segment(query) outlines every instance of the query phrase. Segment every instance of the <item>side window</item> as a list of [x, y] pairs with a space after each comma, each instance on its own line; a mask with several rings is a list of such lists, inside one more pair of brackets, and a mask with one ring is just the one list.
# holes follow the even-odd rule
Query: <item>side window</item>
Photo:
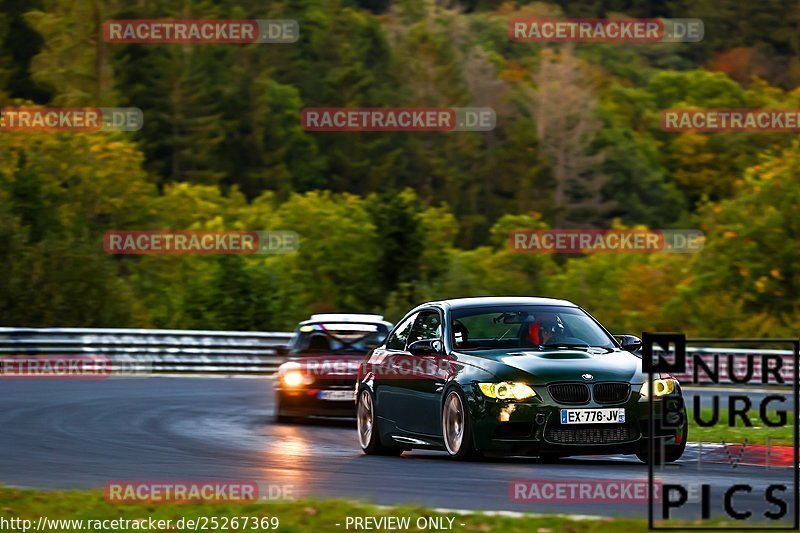
[[392, 334], [389, 337], [386, 344], [386, 348], [392, 350], [404, 350], [410, 332], [418, 313], [415, 313], [399, 324]]
[[441, 320], [438, 312], [434, 311], [422, 311], [412, 329], [408, 340], [408, 344], [420, 340], [439, 339], [440, 341], [442, 336], [441, 327]]

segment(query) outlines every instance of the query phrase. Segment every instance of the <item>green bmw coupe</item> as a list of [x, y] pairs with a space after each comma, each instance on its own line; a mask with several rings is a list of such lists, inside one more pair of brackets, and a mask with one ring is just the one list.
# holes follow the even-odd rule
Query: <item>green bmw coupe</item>
[[[687, 438], [686, 414], [680, 384], [669, 375], [656, 375], [651, 385], [643, 373], [639, 339], [631, 335], [613, 336], [581, 307], [564, 300], [522, 297], [486, 297], [457, 299], [426, 303], [411, 310], [390, 333], [384, 344], [372, 351], [360, 366], [356, 388], [357, 428], [361, 447], [366, 454], [398, 455], [413, 448], [444, 450], [453, 458], [466, 459], [488, 454], [527, 455], [550, 459], [578, 455], [605, 454], [633, 454], [646, 463], [652, 448], [657, 462], [678, 460], [684, 452]], [[653, 447], [649, 446], [649, 394], [653, 394]]]

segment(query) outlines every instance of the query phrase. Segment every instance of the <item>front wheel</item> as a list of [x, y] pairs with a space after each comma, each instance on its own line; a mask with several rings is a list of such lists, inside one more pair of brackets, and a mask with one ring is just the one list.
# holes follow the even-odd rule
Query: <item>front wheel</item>
[[368, 455], [399, 455], [404, 451], [401, 448], [389, 447], [383, 445], [380, 441], [376, 425], [376, 417], [373, 397], [369, 390], [364, 389], [359, 395], [357, 407], [357, 427], [359, 442], [363, 452]]
[[479, 459], [480, 455], [475, 447], [472, 432], [472, 423], [469, 413], [466, 409], [466, 403], [463, 394], [460, 390], [453, 388], [446, 395], [443, 407], [442, 416], [443, 439], [447, 451], [451, 458], [459, 460]]

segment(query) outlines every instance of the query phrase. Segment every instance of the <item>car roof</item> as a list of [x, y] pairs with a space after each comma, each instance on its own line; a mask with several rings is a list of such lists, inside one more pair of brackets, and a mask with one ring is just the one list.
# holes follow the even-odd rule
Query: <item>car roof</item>
[[577, 305], [567, 300], [542, 297], [469, 297], [428, 302], [419, 306], [437, 305], [454, 309], [474, 307], [503, 306], [528, 305], [549, 305], [569, 307], [578, 307]]

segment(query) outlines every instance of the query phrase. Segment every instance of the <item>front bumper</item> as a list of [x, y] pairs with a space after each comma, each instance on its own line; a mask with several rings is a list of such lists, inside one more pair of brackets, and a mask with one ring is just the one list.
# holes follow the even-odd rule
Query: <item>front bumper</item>
[[[541, 395], [523, 402], [501, 401], [486, 398], [479, 392], [473, 395], [470, 405], [476, 448], [483, 451], [528, 455], [551, 453], [563, 455], [634, 453], [647, 443], [649, 432], [649, 402], [640, 400], [637, 387], [626, 401], [612, 404], [599, 404], [592, 402], [581, 405], [568, 405], [555, 403], [550, 397], [543, 399]], [[561, 424], [560, 409], [601, 409], [606, 408], [625, 408], [626, 422], [622, 424]], [[662, 412], [663, 400], [655, 400], [654, 405], [655, 429], [654, 438], [665, 439], [667, 444], [674, 443], [681, 433], [683, 425], [663, 423]], [[684, 409], [684, 425], [685, 411], [682, 397], [679, 390], [671, 397], [679, 402], [679, 409]]]
[[[283, 387], [278, 380], [275, 387], [276, 414], [280, 416], [296, 416], [300, 417], [315, 416], [338, 417], [355, 417], [356, 412], [354, 391], [355, 387], [355, 379], [350, 383], [346, 383], [339, 380], [334, 384], [316, 383], [308, 386], [296, 387]], [[346, 400], [335, 400], [321, 399], [319, 394], [323, 391], [335, 391], [341, 393], [346, 393], [350, 397]]]

